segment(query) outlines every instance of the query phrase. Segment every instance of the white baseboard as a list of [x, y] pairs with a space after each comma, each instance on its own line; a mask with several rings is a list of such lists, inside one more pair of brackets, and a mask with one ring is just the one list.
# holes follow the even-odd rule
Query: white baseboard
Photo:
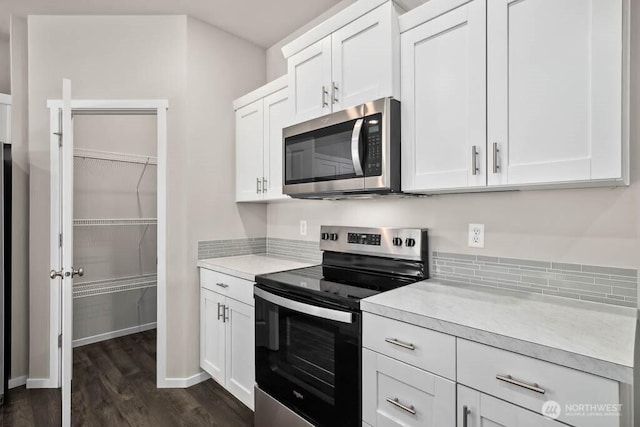
[[202, 371], [197, 374], [184, 378], [167, 378], [162, 381], [158, 380], [157, 388], [187, 388], [207, 380], [211, 377], [209, 374], [203, 371]]
[[27, 377], [25, 374], [24, 376], [20, 376], [15, 378], [10, 378], [8, 382], [8, 388], [11, 389], [21, 386], [25, 385], [27, 381]]
[[27, 378], [26, 383], [26, 389], [49, 388], [58, 388], [58, 384], [50, 378]]
[[88, 337], [73, 340], [73, 344], [72, 344], [74, 348], [107, 340], [124, 336], [132, 334], [149, 330], [156, 328], [156, 322], [151, 322], [143, 325], [122, 329]]

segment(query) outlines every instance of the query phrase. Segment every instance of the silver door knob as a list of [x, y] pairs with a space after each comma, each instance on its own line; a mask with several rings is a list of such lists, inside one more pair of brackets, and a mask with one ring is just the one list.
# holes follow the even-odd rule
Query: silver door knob
[[63, 274], [62, 270], [60, 271], [56, 271], [52, 269], [50, 272], [50, 277], [51, 279], [55, 279], [57, 277], [63, 278]]
[[71, 272], [67, 272], [66, 271], [65, 276], [70, 277], [68, 276], [74, 277], [77, 275], [81, 277], [84, 275], [84, 271], [82, 267], [81, 267], [76, 270], [72, 267], [72, 268]]

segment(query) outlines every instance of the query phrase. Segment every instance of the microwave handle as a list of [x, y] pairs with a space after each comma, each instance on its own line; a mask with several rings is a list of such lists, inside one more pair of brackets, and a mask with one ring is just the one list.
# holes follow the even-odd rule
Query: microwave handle
[[361, 162], [360, 149], [359, 150], [361, 133], [364, 119], [357, 119], [352, 133], [351, 144], [351, 152], [353, 165], [356, 176], [362, 176], [364, 175]]
[[285, 308], [312, 316], [344, 323], [353, 323], [353, 314], [348, 312], [321, 307], [300, 302], [276, 295], [256, 287], [254, 290], [254, 295], [274, 304]]

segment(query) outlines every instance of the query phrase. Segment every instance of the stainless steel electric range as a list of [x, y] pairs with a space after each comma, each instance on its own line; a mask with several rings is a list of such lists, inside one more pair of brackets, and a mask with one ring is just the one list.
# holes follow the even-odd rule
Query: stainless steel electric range
[[323, 265], [256, 276], [255, 297], [255, 360], [256, 364], [255, 427], [295, 426], [361, 426], [361, 320], [360, 299], [428, 278], [428, 245], [426, 229], [321, 226], [320, 248], [323, 252]]

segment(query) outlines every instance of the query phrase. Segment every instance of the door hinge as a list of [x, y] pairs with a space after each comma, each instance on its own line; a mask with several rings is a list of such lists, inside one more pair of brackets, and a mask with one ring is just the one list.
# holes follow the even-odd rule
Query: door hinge
[[62, 233], [60, 233], [59, 236], [59, 247], [62, 248], [63, 240]]
[[58, 337], [58, 347], [61, 348], [62, 346], [62, 334], [59, 334]]

